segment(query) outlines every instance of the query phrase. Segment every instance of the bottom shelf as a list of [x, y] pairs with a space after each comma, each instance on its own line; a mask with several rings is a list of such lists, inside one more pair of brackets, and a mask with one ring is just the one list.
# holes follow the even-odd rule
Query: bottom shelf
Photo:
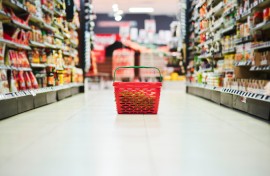
[[187, 85], [186, 90], [187, 93], [198, 96], [203, 98], [225, 106], [234, 109], [253, 115], [266, 120], [270, 120], [270, 103], [269, 101], [264, 99], [262, 100], [255, 98], [250, 97], [246, 95], [239, 95], [233, 92], [224, 91], [224, 89], [211, 88], [195, 85]]
[[82, 84], [72, 83], [72, 84], [61, 86], [51, 87], [38, 89], [36, 90], [32, 90], [25, 92], [19, 92], [11, 94], [7, 94], [6, 96], [2, 95], [0, 98], [0, 120], [3, 119], [34, 109], [43, 106], [59, 101], [77, 94], [84, 92], [84, 84]]

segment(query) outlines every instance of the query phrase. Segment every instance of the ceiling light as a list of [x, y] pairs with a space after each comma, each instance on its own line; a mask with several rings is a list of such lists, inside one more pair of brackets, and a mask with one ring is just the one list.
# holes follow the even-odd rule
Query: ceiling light
[[112, 7], [113, 11], [118, 11], [118, 4], [113, 4]]
[[154, 9], [150, 7], [136, 7], [132, 8], [129, 8], [129, 12], [132, 13], [150, 13], [154, 12]]
[[116, 13], [116, 14], [121, 15], [124, 13], [123, 10], [118, 10]]
[[121, 21], [122, 20], [122, 16], [118, 15], [116, 16], [115, 17], [115, 21]]

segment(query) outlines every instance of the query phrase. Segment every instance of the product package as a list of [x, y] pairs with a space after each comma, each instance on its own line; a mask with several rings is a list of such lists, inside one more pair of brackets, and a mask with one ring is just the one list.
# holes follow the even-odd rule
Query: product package
[[9, 85], [8, 81], [7, 74], [6, 70], [0, 70], [0, 94], [9, 93]]

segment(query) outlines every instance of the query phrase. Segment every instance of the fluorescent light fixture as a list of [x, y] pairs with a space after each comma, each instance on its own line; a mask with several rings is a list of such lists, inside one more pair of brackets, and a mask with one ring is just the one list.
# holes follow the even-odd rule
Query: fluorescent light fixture
[[154, 12], [154, 8], [148, 7], [132, 7], [134, 8], [129, 8], [129, 12], [132, 13], [150, 13]]
[[113, 4], [112, 7], [113, 11], [118, 11], [118, 4]]
[[115, 17], [115, 21], [121, 21], [122, 20], [122, 16], [118, 15], [116, 16]]
[[121, 15], [124, 13], [123, 10], [118, 10], [116, 13], [116, 14]]

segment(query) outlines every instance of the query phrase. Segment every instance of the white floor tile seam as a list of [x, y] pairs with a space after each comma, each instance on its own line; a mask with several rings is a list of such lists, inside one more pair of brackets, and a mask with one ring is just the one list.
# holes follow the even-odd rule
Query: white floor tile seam
[[[10, 161], [19, 154], [26, 150], [30, 148], [37, 143], [45, 138], [51, 134], [56, 130], [63, 126], [77, 114], [84, 108], [84, 106], [79, 109], [78, 109], [73, 113], [69, 115], [65, 121], [61, 123], [55, 124], [55, 126], [50, 129], [51, 130], [45, 132], [39, 136], [35, 137], [32, 141], [22, 148], [16, 152], [10, 155], [10, 157], [5, 160], [5, 164], [0, 165], [0, 169], [1, 171], [1, 167], [6, 167], [4, 166], [8, 164], [9, 160]], [[37, 113], [44, 107], [39, 107], [41, 108], [35, 109], [37, 110], [30, 113]], [[64, 99], [66, 100], [62, 100], [61, 103], [63, 103], [69, 99]], [[53, 106], [56, 104], [51, 104], [47, 106]], [[78, 95], [76, 96], [80, 96], [82, 95]], [[55, 103], [59, 103], [61, 102], [57, 102]], [[8, 120], [7, 118], [6, 120]]]

